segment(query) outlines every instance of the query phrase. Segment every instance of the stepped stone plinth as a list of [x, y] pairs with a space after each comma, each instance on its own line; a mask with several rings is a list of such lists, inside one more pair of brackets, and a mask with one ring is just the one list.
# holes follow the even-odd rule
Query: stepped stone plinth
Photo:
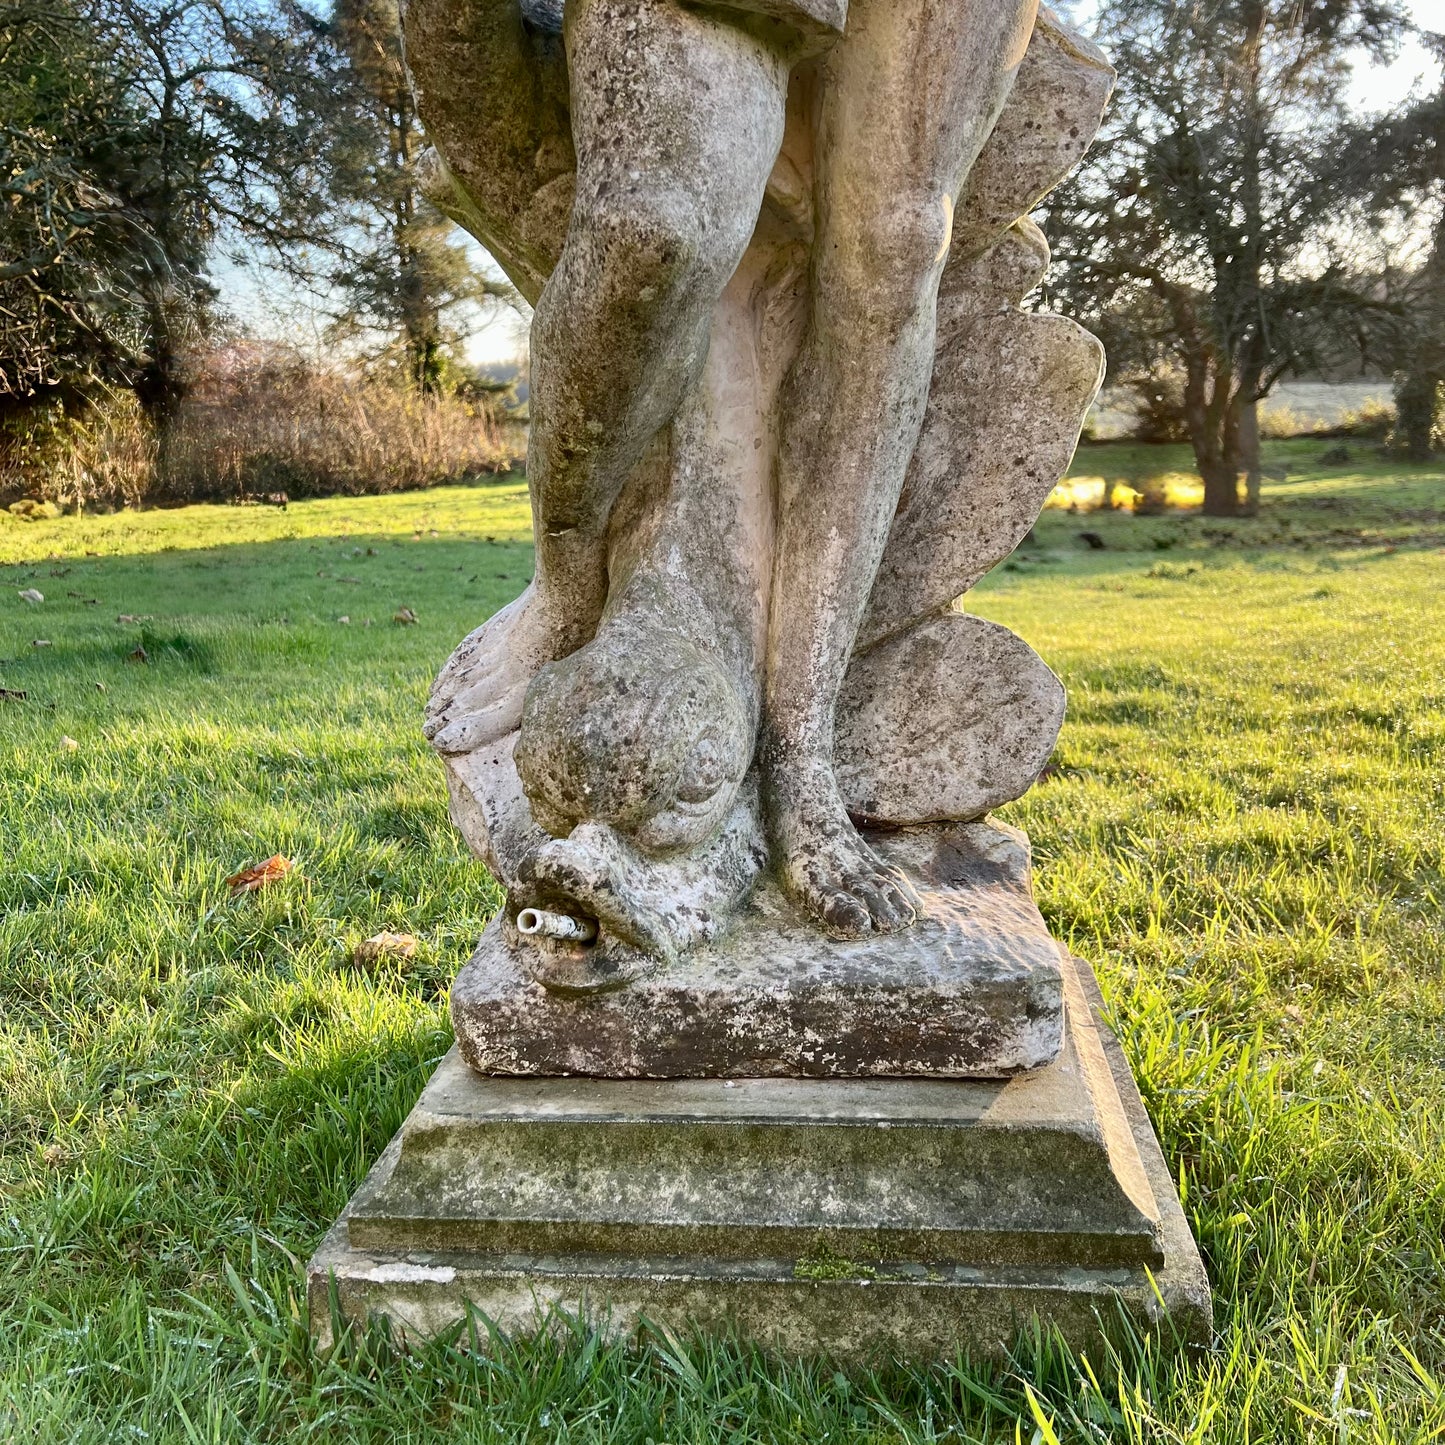
[[1209, 1284], [1122, 1052], [1099, 1016], [1099, 994], [1086, 964], [1062, 958], [1068, 1028], [1055, 1062], [1008, 1080], [482, 1078], [453, 1050], [309, 1267], [312, 1319], [326, 1329], [333, 1297], [347, 1319], [382, 1313], [409, 1336], [436, 1336], [475, 1309], [506, 1330], [534, 1329], [555, 1304], [617, 1334], [650, 1322], [729, 1329], [778, 1351], [865, 1362], [896, 1351], [912, 1358], [949, 1358], [960, 1350], [1000, 1356], [1019, 1329], [1041, 1318], [1079, 1345], [1095, 1339], [1126, 1310], [1140, 1326], [1161, 1325], [1184, 1343], [1207, 1343], [1212, 1329]]

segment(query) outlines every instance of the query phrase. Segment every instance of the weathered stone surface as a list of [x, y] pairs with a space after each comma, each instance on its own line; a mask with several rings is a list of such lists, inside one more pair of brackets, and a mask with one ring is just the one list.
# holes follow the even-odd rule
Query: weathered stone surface
[[853, 1261], [1008, 1265], [1157, 1266], [1162, 1262], [1156, 1201], [1134, 1164], [1120, 1125], [1073, 1039], [1057, 1064], [1015, 1094], [982, 1084], [761, 1080], [592, 1083], [479, 1079], [453, 1051], [441, 1065], [403, 1129], [389, 1174], [354, 1200], [347, 1211], [348, 1241], [360, 1247], [540, 1255], [612, 1253], [635, 1257], [802, 1258], [822, 1240], [829, 1252]]
[[852, 817], [892, 825], [976, 818], [1026, 793], [1049, 759], [1065, 716], [1063, 685], [1028, 644], [1004, 627], [976, 616], [952, 612], [925, 620], [855, 658], [840, 697], [833, 766]]
[[[1078, 155], [1097, 124], [1110, 73], [1097, 52], [1027, 0], [971, 0], [920, 9], [867, 0], [725, 0], [713, 6], [595, 0], [570, 6], [564, 75], [551, 5], [530, 5], [528, 25], [510, 0], [413, 0], [405, 13], [420, 110], [441, 152], [434, 191], [537, 301], [529, 470], [539, 542], [535, 586], [464, 642], [436, 682], [426, 729], [451, 769], [459, 816], [488, 833], [477, 849], [606, 827], [607, 882], [638, 946], [665, 962], [710, 932], [745, 873], [712, 836], [737, 818], [745, 776], [752, 767], [772, 874], [823, 930], [874, 937], [911, 926], [918, 904], [851, 822], [830, 762], [834, 706], [871, 592], [864, 644], [940, 608], [899, 593], [898, 578], [930, 568], [938, 556], [901, 557], [926, 506], [980, 493], [972, 457], [954, 458], [975, 419], [953, 393], [989, 381], [978, 408], [1013, 404], [987, 440], [1020, 473], [1008, 502], [972, 519], [1000, 530], [973, 550], [997, 561], [1026, 529], [1036, 476], [1067, 463], [1041, 410], [1055, 399], [1034, 363], [1044, 334], [1015, 307], [1047, 256], [1023, 215]], [[649, 870], [684, 853], [724, 867], [704, 931], [657, 907]], [[914, 452], [926, 462], [899, 515], [884, 572], [877, 557]], [[520, 727], [514, 768], [470, 765]]]
[[513, 912], [529, 906], [596, 921], [599, 935], [594, 945], [581, 952], [541, 938], [528, 940], [519, 953], [523, 969], [535, 980], [579, 994], [619, 986], [660, 962], [670, 963], [695, 944], [719, 937], [762, 870], [766, 857], [755, 778], [742, 788], [724, 822], [703, 847], [659, 858], [644, 856], [620, 833], [606, 823], [587, 822], [554, 839], [536, 826], [514, 761], [515, 733], [491, 747], [446, 760], [451, 818], [473, 849], [507, 891]]
[[1032, 898], [1026, 838], [1002, 827], [973, 824], [873, 835], [869, 840], [890, 864], [902, 868], [922, 897], [925, 915], [909, 933], [889, 940], [823, 938], [769, 880], [764, 880], [723, 941], [700, 943], [674, 966], [632, 978], [626, 988], [582, 998], [566, 988], [560, 965], [571, 954], [585, 968], [590, 946], [547, 941], [564, 989], [539, 984], [532, 961], [537, 940], [520, 937], [506, 913], [495, 919], [451, 990], [452, 1018], [463, 1058], [481, 1073], [501, 1075], [583, 1074], [610, 1077], [808, 1076], [813, 1077], [915, 1075], [998, 1077], [1047, 1063], [1058, 1051], [1063, 1022], [1058, 954]]
[[474, 851], [506, 891], [516, 888], [523, 863], [549, 839], [535, 824], [513, 759], [518, 734], [512, 733], [487, 748], [446, 760], [450, 818]]
[[937, 350], [939, 357], [952, 354], [952, 349], [979, 316], [990, 313], [1017, 313], [1022, 300], [1043, 280], [1051, 254], [1042, 230], [1026, 216], [1012, 225], [995, 244], [966, 264], [949, 265], [944, 272], [939, 294]]
[[[810, 35], [817, 34], [835, 37], [842, 32], [847, 15], [847, 0], [711, 0], [715, 6], [761, 15], [791, 23]], [[554, 33], [561, 34], [565, 0], [522, 0], [523, 12], [530, 22]]]
[[965, 265], [1019, 217], [1026, 215], [1078, 164], [1097, 131], [1114, 82], [1114, 72], [1103, 52], [1046, 7], [1040, 7], [1036, 25], [1005, 106], [973, 168], [958, 207], [950, 265]]
[[449, 1328], [471, 1303], [505, 1330], [531, 1330], [553, 1303], [582, 1314], [609, 1334], [629, 1332], [644, 1318], [669, 1326], [727, 1327], [776, 1350], [867, 1362], [891, 1351], [919, 1361], [967, 1351], [1000, 1357], [1017, 1331], [1040, 1315], [1080, 1347], [1093, 1341], [1118, 1302], [1148, 1326], [1167, 1314], [1175, 1338], [1202, 1344], [1210, 1337], [1209, 1288], [1159, 1149], [1117, 1045], [1099, 1020], [1097, 991], [1085, 964], [1067, 961], [1069, 1039], [1054, 1065], [1006, 1082], [791, 1080], [616, 1082], [478, 1079], [452, 1054], [309, 1267], [313, 1320], [328, 1321], [330, 1289], [349, 1318], [383, 1312], [406, 1334], [425, 1337]]
[[848, 0], [713, 0], [725, 8], [769, 17], [794, 27], [814, 45], [833, 40], [843, 33], [848, 11]]
[[528, 690], [515, 760], [535, 819], [558, 839], [587, 821], [603, 822], [634, 838], [648, 853], [663, 854], [707, 842], [726, 818], [753, 757], [756, 724], [724, 668], [678, 632], [661, 628], [644, 613], [630, 613], [604, 625], [593, 640], [565, 659], [542, 668]]
[[[889, 822], [971, 816], [1021, 791], [1047, 756], [1062, 708], [1057, 682], [1021, 641], [948, 605], [1017, 542], [1063, 469], [1100, 367], [1092, 343], [1060, 321], [1017, 312], [1048, 251], [1024, 215], [1088, 143], [1110, 82], [1103, 57], [1028, 0], [970, 0], [920, 8], [846, 0], [583, 0], [569, 7], [564, 54], [556, 0], [412, 0], [405, 21], [420, 110], [438, 147], [429, 188], [446, 211], [484, 240], [535, 305], [530, 472], [538, 556], [534, 587], [463, 642], [433, 689], [426, 730], [447, 761], [454, 817], [510, 895], [451, 996], [460, 1057], [494, 1079], [445, 1072], [319, 1259], [336, 1263], [345, 1309], [381, 1304], [422, 1332], [452, 1318], [462, 1297], [517, 1325], [548, 1299], [736, 1323], [775, 1344], [860, 1355], [888, 1345], [997, 1344], [1032, 1308], [1075, 1330], [1114, 1292], [1147, 1313], [1150, 1266], [1199, 1323], [1187, 1241], [1141, 1114], [1076, 995], [1062, 1055], [1064, 970], [1031, 897], [1026, 839], [976, 822], [857, 834], [848, 812]], [[797, 1265], [819, 1250], [876, 1261], [871, 1314], [856, 1309], [857, 1280], [811, 1281]], [[945, 1081], [1033, 1071], [1007, 1086]]]
[[913, 457], [857, 646], [863, 650], [922, 616], [946, 607], [1013, 551], [1036, 520], [1051, 490], [1068, 468], [1085, 417], [1102, 381], [1104, 353], [1096, 339], [1065, 317], [1016, 312], [979, 317], [938, 359], [924, 429]]
[[949, 610], [951, 601], [1016, 544], [1064, 468], [1101, 370], [1097, 345], [1065, 321], [1018, 312], [1048, 249], [1024, 215], [1080, 154], [1097, 124], [1111, 75], [1101, 55], [1031, 0], [716, 0], [568, 0], [562, 37], [560, 0], [411, 0], [402, 8], [419, 112], [437, 148], [427, 192], [487, 245], [534, 307], [528, 473], [538, 559], [529, 589], [463, 641], [434, 684], [424, 730], [446, 761], [454, 818], [509, 896], [451, 993], [459, 1056], [449, 1062], [311, 1267], [313, 1320], [325, 1328], [330, 1283], [351, 1316], [379, 1308], [419, 1335], [447, 1327], [469, 1301], [512, 1329], [555, 1301], [621, 1329], [642, 1319], [727, 1324], [784, 1350], [994, 1352], [1036, 1312], [1082, 1343], [1115, 1298], [1146, 1319], [1162, 1304], [1189, 1338], [1208, 1328], [1208, 1291], [1136, 1094], [1033, 904], [1026, 838], [977, 821], [859, 832], [854, 820], [966, 819], [1022, 791], [1047, 756], [1062, 712], [1057, 680], [1012, 633]]
[[574, 199], [577, 161], [570, 120], [570, 96], [566, 57], [560, 36], [526, 22], [519, 0], [425, 0], [401, 6], [408, 63], [420, 112], [438, 156], [427, 193], [440, 208], [491, 249], [525, 298], [535, 303], [560, 254]]
[[547, 32], [558, 35], [562, 33], [564, 17], [564, 0], [521, 0], [521, 9], [523, 16], [528, 23]]
[[660, 858], [647, 857], [607, 824], [589, 822], [577, 826], [567, 837], [550, 840], [528, 857], [509, 902], [596, 921], [597, 942], [582, 951], [531, 938], [518, 960], [537, 981], [573, 992], [589, 992], [617, 985], [659, 966], [670, 966], [690, 948], [720, 937], [766, 863], [755, 779], [742, 792], [720, 830], [702, 848]]

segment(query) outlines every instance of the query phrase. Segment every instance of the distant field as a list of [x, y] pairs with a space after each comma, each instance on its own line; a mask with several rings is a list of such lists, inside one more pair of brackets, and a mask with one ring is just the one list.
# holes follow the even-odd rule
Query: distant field
[[[1394, 407], [1391, 382], [1381, 380], [1334, 383], [1289, 381], [1279, 383], [1261, 409], [1266, 424], [1291, 422], [1303, 430], [1338, 426], [1349, 413], [1357, 413], [1366, 407]], [[1105, 390], [1091, 413], [1092, 433], [1103, 439], [1116, 439], [1127, 434], [1132, 424], [1132, 411], [1127, 394]], [[1275, 430], [1274, 435], [1289, 435], [1287, 431]]]
[[[309, 1347], [298, 1268], [396, 1127], [449, 1042], [444, 992], [500, 896], [448, 825], [440, 773], [417, 729], [428, 680], [462, 634], [522, 588], [533, 563], [521, 480], [384, 497], [21, 522], [0, 513], [0, 690], [0, 772], [0, 1441], [896, 1441], [1420, 1442], [1445, 1436], [1445, 466], [1389, 469], [1361, 448], [1350, 466], [1319, 468], [1320, 443], [1270, 444], [1267, 461], [1292, 468], [1253, 520], [1049, 510], [1028, 544], [970, 595], [969, 606], [1020, 631], [1068, 683], [1071, 713], [1048, 777], [1004, 815], [1033, 836], [1041, 904], [1058, 934], [1095, 963], [1218, 1291], [1219, 1352], [1184, 1362], [1145, 1345], [1086, 1361], [1025, 1338], [1011, 1370], [893, 1368], [851, 1378], [822, 1365], [772, 1364], [731, 1345], [676, 1340], [633, 1351], [570, 1333], [471, 1355], [442, 1346], [399, 1357], [376, 1335], [321, 1358]], [[1081, 451], [1078, 478], [1186, 470], [1184, 452], [1116, 446]], [[417, 959], [367, 973], [348, 962], [352, 944], [385, 926], [419, 936]], [[278, 850], [297, 859], [298, 876], [268, 892], [232, 903], [225, 876]]]

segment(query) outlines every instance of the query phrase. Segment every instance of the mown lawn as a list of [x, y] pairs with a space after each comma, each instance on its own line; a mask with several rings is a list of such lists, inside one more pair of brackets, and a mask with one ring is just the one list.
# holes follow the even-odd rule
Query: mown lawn
[[[377, 499], [24, 522], [0, 515], [0, 688], [26, 695], [0, 704], [0, 1438], [33, 1441], [407, 1440], [588, 1441], [1200, 1440], [1428, 1441], [1445, 1435], [1445, 469], [1317, 468], [1322, 443], [1271, 446], [1295, 468], [1254, 521], [1047, 512], [1030, 544], [972, 595], [971, 606], [1020, 630], [1070, 685], [1071, 714], [1051, 774], [1007, 816], [1033, 835], [1043, 907], [1059, 934], [1096, 964], [1218, 1291], [1218, 1352], [1183, 1361], [1147, 1343], [1086, 1361], [1026, 1339], [1011, 1370], [896, 1366], [849, 1377], [824, 1364], [770, 1363], [716, 1341], [606, 1347], [576, 1331], [472, 1353], [440, 1346], [402, 1357], [376, 1333], [322, 1357], [309, 1347], [298, 1268], [408, 1109], [449, 1040], [444, 991], [499, 897], [449, 828], [439, 772], [416, 728], [427, 681], [460, 635], [522, 586], [531, 569], [524, 490], [516, 481]], [[360, 972], [350, 946], [383, 926], [418, 935], [412, 963]], [[279, 850], [300, 871], [275, 890], [230, 902], [226, 875]], [[1091, 447], [1075, 473], [1137, 475], [1138, 458]]]

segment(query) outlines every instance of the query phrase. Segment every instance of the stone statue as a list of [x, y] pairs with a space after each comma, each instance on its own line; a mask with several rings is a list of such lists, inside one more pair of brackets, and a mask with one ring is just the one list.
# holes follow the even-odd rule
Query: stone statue
[[565, 0], [427, 0], [406, 0], [406, 52], [435, 154], [429, 186], [441, 206], [485, 242], [534, 306], [530, 478], [538, 559], [533, 586], [463, 642], [436, 682], [425, 727], [446, 762], [454, 820], [509, 894], [450, 993], [457, 1042], [307, 1268], [313, 1326], [383, 1314], [408, 1339], [459, 1331], [473, 1309], [503, 1331], [549, 1328], [555, 1305], [609, 1334], [719, 1326], [774, 1350], [852, 1360], [1005, 1356], [1010, 1338], [1041, 1321], [1087, 1349], [1122, 1307], [1142, 1332], [1168, 1317], [1172, 1340], [1211, 1339], [1210, 1288], [1165, 1162], [1089, 971], [1051, 939], [1032, 896], [1027, 839], [985, 816], [1029, 788], [1051, 753], [1063, 714], [1063, 687], [1024, 641], [955, 603], [1022, 540], [1067, 464], [1102, 371], [1099, 344], [1066, 319], [1021, 310], [1049, 255], [1027, 213], [1079, 157], [1098, 124], [1113, 76], [1101, 54], [1030, 0]]
[[[963, 954], [1026, 962], [1036, 985], [1057, 963], [1030, 896], [1025, 840], [977, 820], [1025, 791], [1049, 758], [1063, 715], [1063, 688], [1020, 638], [956, 608], [956, 599], [1018, 544], [1066, 467], [1103, 372], [1099, 344], [1069, 320], [1019, 309], [1047, 266], [1047, 245], [1026, 214], [1078, 159], [1098, 125], [1113, 77], [1102, 54], [1030, 0], [597, 0], [524, 0], [408, 0], [403, 25], [420, 111], [435, 147], [428, 187], [440, 206], [487, 245], [533, 306], [529, 471], [537, 572], [527, 592], [465, 639], [435, 682], [425, 729], [446, 763], [455, 822], [506, 888], [509, 900], [453, 994], [460, 1045], [475, 1067], [522, 1072], [810, 1071], [777, 1039], [728, 1060], [654, 1056], [611, 1035], [559, 1062], [533, 1049], [535, 1029], [567, 1033], [558, 1010], [597, 993], [632, 993], [622, 1010], [696, 1009], [698, 979], [711, 978], [728, 998], [710, 1031], [728, 1033], [776, 965], [826, 991], [842, 979], [921, 999], [920, 1030]], [[1018, 988], [1018, 1025], [940, 1061], [915, 1039], [903, 1052], [945, 1072], [1005, 1073], [1050, 1058], [1059, 1032], [1057, 982], [1048, 998]], [[821, 1072], [897, 1072], [893, 1055], [820, 1065]], [[788, 1029], [850, 1027], [803, 1013]]]

